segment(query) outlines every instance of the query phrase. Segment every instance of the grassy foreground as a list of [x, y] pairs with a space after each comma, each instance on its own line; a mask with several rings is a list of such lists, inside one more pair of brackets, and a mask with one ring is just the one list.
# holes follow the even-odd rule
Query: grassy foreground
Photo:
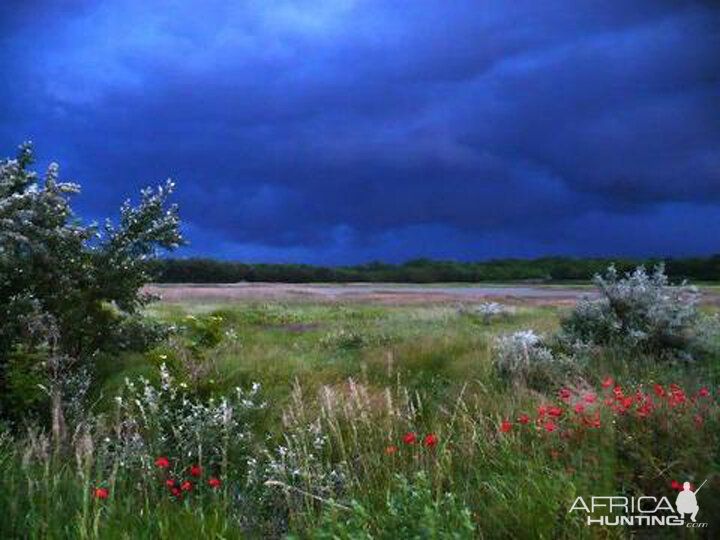
[[[530, 388], [500, 379], [490, 364], [495, 336], [528, 328], [547, 335], [557, 329], [561, 308], [517, 306], [504, 316], [485, 321], [451, 305], [380, 306], [367, 304], [319, 305], [299, 303], [233, 304], [156, 304], [150, 315], [177, 325], [180, 333], [148, 353], [100, 358], [92, 393], [93, 421], [78, 422], [67, 446], [56, 450], [51, 436], [34, 431], [21, 441], [5, 435], [0, 444], [0, 537], [9, 538], [254, 538], [291, 536], [299, 538], [530, 538], [716, 537], [720, 532], [720, 412], [716, 401], [720, 370], [718, 357], [691, 364], [668, 364], [607, 351], [596, 354], [582, 372]], [[699, 519], [707, 528], [587, 526], [585, 513], [569, 511], [577, 496], [666, 496], [673, 504], [677, 495], [673, 482], [701, 484]]]

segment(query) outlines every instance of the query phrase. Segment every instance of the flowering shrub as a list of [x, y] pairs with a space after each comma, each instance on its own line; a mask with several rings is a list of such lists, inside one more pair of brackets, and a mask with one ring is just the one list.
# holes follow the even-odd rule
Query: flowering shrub
[[[177, 206], [167, 203], [175, 187], [171, 180], [156, 189], [143, 189], [138, 205], [134, 206], [128, 201], [121, 207], [118, 223], [107, 220], [104, 227], [85, 225], [73, 212], [71, 198], [80, 192], [80, 185], [61, 181], [58, 164], [50, 164], [42, 181], [30, 167], [34, 159], [31, 145], [27, 143], [20, 147], [17, 159], [0, 159], [0, 372], [4, 372], [11, 354], [20, 350], [25, 354], [24, 361], [33, 360], [41, 368], [60, 364], [59, 359], [73, 359], [63, 363], [66, 368], [87, 365], [94, 360], [98, 351], [111, 352], [136, 346], [144, 347], [163, 333], [154, 325], [144, 326], [136, 315], [153, 299], [141, 290], [151, 278], [150, 263], [162, 250], [172, 251], [183, 243]], [[58, 436], [64, 432], [60, 370], [51, 369], [52, 421]], [[8, 392], [4, 376], [0, 376], [0, 415], [21, 421], [26, 418], [27, 408], [16, 411], [17, 402], [5, 403]], [[69, 375], [72, 370], [64, 369], [62, 375]]]
[[503, 378], [517, 382], [524, 382], [532, 385], [543, 386], [557, 377], [561, 372], [569, 367], [568, 361], [562, 357], [556, 357], [544, 343], [542, 337], [531, 330], [517, 331], [510, 335], [497, 338], [494, 345], [492, 361], [494, 369]]
[[696, 306], [699, 296], [696, 288], [688, 286], [671, 287], [661, 264], [649, 275], [643, 267], [639, 267], [632, 273], [621, 278], [615, 268], [611, 266], [605, 276], [596, 276], [594, 281], [601, 295], [599, 300], [582, 299], [571, 315], [562, 322], [562, 339], [567, 343], [583, 343], [617, 347], [637, 353], [653, 354], [659, 357], [688, 357], [698, 336], [698, 313]]
[[251, 426], [253, 414], [265, 408], [265, 403], [258, 399], [259, 384], [255, 383], [249, 391], [238, 388], [229, 396], [204, 402], [190, 396], [184, 383], [177, 384], [164, 365], [160, 369], [160, 383], [157, 387], [141, 377], [139, 384], [127, 380], [124, 392], [116, 398], [116, 419], [114, 429], [115, 436], [107, 440], [107, 448], [109, 452], [122, 455], [122, 461], [127, 464], [139, 462], [148, 467], [153, 461], [158, 468], [166, 468], [170, 462], [181, 462], [196, 458], [197, 462], [190, 470], [192, 476], [198, 476], [202, 466], [209, 469], [226, 469], [228, 462], [232, 459], [235, 470], [244, 471], [253, 439]]
[[486, 302], [477, 304], [469, 306], [463, 306], [458, 310], [461, 315], [467, 316], [484, 324], [489, 324], [494, 321], [508, 318], [512, 312], [512, 308], [495, 302]]

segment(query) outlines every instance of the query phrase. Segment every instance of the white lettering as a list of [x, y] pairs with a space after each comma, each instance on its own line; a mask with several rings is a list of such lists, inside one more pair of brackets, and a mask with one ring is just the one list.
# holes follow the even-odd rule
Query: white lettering
[[578, 501], [582, 504], [582, 509], [589, 513], [590, 511], [583, 499], [582, 497], [577, 497], [569, 511], [569, 513], [577, 509]]

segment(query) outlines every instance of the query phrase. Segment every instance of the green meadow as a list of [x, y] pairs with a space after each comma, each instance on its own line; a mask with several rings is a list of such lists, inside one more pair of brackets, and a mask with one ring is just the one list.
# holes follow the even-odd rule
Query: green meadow
[[[498, 372], [494, 362], [499, 338], [530, 330], [545, 339], [556, 334], [573, 307], [512, 302], [489, 316], [468, 303], [315, 303], [287, 301], [217, 303], [189, 301], [151, 304], [145, 315], [172, 327], [172, 334], [148, 351], [99, 356], [89, 394], [92, 415], [75, 425], [68, 448], [54, 450], [52, 437], [35, 429], [22, 438], [4, 436], [0, 464], [0, 533], [7, 538], [550, 538], [705, 537], [717, 526], [720, 425], [716, 390], [720, 374], [716, 355], [692, 362], [662, 362], [609, 349], [594, 350], [580, 368], [548, 373], [540, 382], [509, 380]], [[673, 481], [697, 483], [710, 479], [699, 496], [703, 528], [588, 525], [585, 512], [569, 510], [578, 496], [650, 496], [675, 500]], [[651, 415], [633, 397], [642, 394], [656, 397]], [[237, 387], [243, 398], [226, 403]], [[632, 395], [633, 405], [621, 406]]]

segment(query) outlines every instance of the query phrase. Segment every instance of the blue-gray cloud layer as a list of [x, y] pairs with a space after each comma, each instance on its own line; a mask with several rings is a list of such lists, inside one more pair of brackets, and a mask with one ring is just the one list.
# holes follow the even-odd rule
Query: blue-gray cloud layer
[[41, 158], [58, 160], [66, 173], [85, 186], [78, 203], [86, 215], [103, 216], [143, 186], [171, 176], [180, 184], [178, 196], [192, 245], [186, 253], [259, 260], [340, 263], [378, 258], [400, 260], [419, 255], [469, 259], [547, 254], [680, 254], [720, 252], [720, 10], [714, 2], [636, 1], [364, 1], [360, 0], [132, 1], [12, 2], [0, 7], [0, 153], [9, 154], [21, 139], [33, 138]]

